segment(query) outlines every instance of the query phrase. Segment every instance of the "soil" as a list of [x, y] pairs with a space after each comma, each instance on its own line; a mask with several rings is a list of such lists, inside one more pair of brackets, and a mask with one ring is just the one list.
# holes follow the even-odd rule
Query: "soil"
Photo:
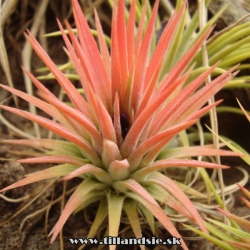
[[[52, 229], [59, 217], [61, 209], [60, 203], [53, 205], [49, 211], [48, 220], [48, 225], [46, 225], [46, 213], [40, 213], [26, 221], [21, 231], [19, 231], [23, 221], [27, 216], [38, 211], [48, 205], [53, 197], [57, 197], [63, 189], [62, 183], [58, 183], [47, 190], [27, 208], [12, 219], [12, 216], [25, 206], [28, 202], [45, 189], [49, 182], [42, 182], [11, 190], [4, 194], [11, 199], [17, 199], [26, 196], [30, 197], [23, 202], [8, 202], [0, 197], [0, 206], [1, 210], [0, 225], [0, 250], [42, 250], [47, 249], [52, 250], [56, 250], [60, 249], [60, 245], [59, 236], [53, 244], [49, 244], [48, 232]], [[11, 73], [15, 87], [20, 90], [25, 91], [25, 87], [22, 70], [19, 66], [23, 64], [21, 55], [25, 40], [23, 34], [25, 28], [30, 27], [33, 20], [33, 15], [37, 7], [37, 1], [33, 0], [27, 0], [23, 1], [19, 1], [13, 14], [7, 20], [4, 27], [4, 37], [11, 70]], [[5, 187], [23, 178], [27, 174], [44, 168], [44, 166], [19, 164], [14, 159], [24, 157], [31, 153], [30, 148], [21, 147], [16, 145], [0, 144], [0, 189]], [[219, 130], [221, 135], [225, 135], [238, 143], [250, 153], [250, 133], [248, 133], [250, 125], [244, 116], [229, 114], [219, 114]], [[70, 217], [65, 225], [63, 232], [64, 249], [71, 250], [79, 248], [70, 244], [69, 238], [86, 237], [88, 230], [90, 226], [90, 222], [85, 218], [83, 213], [79, 213]], [[60, 0], [54, 0], [49, 3], [45, 16], [47, 33], [58, 30], [56, 21], [56, 17], [62, 20], [65, 15], [72, 24], [72, 14], [70, 10], [70, 1], [66, 0], [62, 5]], [[246, 109], [250, 110], [250, 96], [247, 90], [235, 91], [222, 90], [216, 97], [218, 99], [224, 98], [224, 104], [230, 106], [238, 107], [235, 96], [240, 96], [244, 103]], [[239, 173], [234, 167], [240, 166], [249, 171], [249, 166], [244, 163], [241, 159], [223, 158], [223, 163], [228, 164], [233, 168], [224, 172], [224, 179], [226, 184], [232, 184], [240, 180]], [[62, 51], [63, 43], [60, 37], [46, 39], [49, 50], [49, 54], [56, 63], [63, 63], [67, 61], [66, 55]], [[33, 125], [29, 121], [11, 114], [7, 112], [1, 111], [4, 117], [13, 124], [23, 131], [34, 135]], [[235, 195], [235, 205], [232, 211], [241, 216], [248, 214], [239, 197], [242, 194], [238, 191]], [[212, 245], [205, 241], [191, 241], [187, 243], [191, 249], [217, 249]], [[18, 138], [19, 136], [0, 122], [0, 139]], [[9, 93], [1, 89], [0, 94], [0, 102], [15, 108], [14, 99], [5, 100], [10, 96]], [[33, 52], [31, 62], [31, 70], [36, 75], [35, 69], [42, 66], [41, 62]], [[57, 85], [54, 81], [46, 81], [45, 85], [57, 95], [59, 90]], [[7, 85], [7, 79], [2, 68], [0, 68], [0, 82]], [[25, 110], [29, 109], [27, 103], [19, 99], [19, 108]], [[210, 124], [206, 117], [201, 122]], [[125, 245], [116, 249], [128, 249]], [[168, 249], [166, 248], [154, 247], [154, 249]], [[190, 4], [194, 2], [194, 6], [196, 6], [195, 0], [190, 2]], [[42, 134], [46, 134], [46, 131], [42, 129]], [[93, 246], [85, 249], [95, 249]], [[88, 9], [88, 3], [84, 8]], [[250, 188], [249, 182], [246, 188]], [[94, 206], [89, 209], [95, 210]], [[107, 23], [105, 29], [109, 28]], [[3, 224], [7, 219], [9, 222]]]

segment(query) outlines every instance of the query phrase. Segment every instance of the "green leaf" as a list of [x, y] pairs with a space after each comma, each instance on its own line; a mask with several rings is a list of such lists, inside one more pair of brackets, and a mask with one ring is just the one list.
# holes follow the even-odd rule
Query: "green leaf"
[[223, 223], [212, 219], [208, 219], [208, 221], [209, 221], [229, 232], [240, 238], [244, 238], [248, 239], [250, 238], [250, 234], [246, 232], [243, 231], [243, 230], [232, 227], [227, 225]]
[[155, 220], [153, 214], [145, 207], [139, 203], [138, 206], [140, 209], [140, 210], [143, 214], [145, 218], [145, 219], [149, 226], [151, 231], [153, 234], [154, 236], [156, 232], [155, 231]]
[[[237, 144], [235, 143], [230, 142], [222, 137], [218, 135], [207, 126], [206, 126], [209, 130], [219, 138], [223, 143], [233, 151], [238, 153], [242, 153], [248, 155], [248, 153], [242, 148]], [[250, 164], [250, 157], [248, 156], [242, 156], [241, 159], [245, 161], [249, 166]]]
[[67, 164], [61, 164], [63, 165], [58, 165], [44, 170], [33, 173], [29, 175], [25, 178], [21, 180], [16, 182], [13, 184], [8, 186], [0, 191], [1, 192], [9, 190], [15, 188], [23, 186], [29, 184], [39, 181], [48, 179], [53, 178], [64, 176], [77, 169], [78, 167], [73, 165]]
[[[62, 32], [61, 31], [58, 31], [54, 32], [48, 33], [44, 35], [42, 36], [44, 37], [50, 37], [61, 36], [62, 34]], [[105, 35], [105, 39], [106, 43], [110, 46], [111, 44], [111, 40], [109, 36]], [[96, 30], [92, 29], [90, 29], [93, 36], [97, 37], [98, 34]], [[76, 28], [74, 29], [72, 29], [74, 33], [76, 33], [77, 35], [78, 32]], [[64, 30], [65, 33], [68, 34], [69, 34], [68, 30]]]
[[216, 238], [210, 235], [204, 233], [197, 229], [185, 224], [183, 224], [183, 226], [194, 232], [213, 243], [225, 250], [237, 250], [233, 247], [232, 247], [228, 244], [219, 239]]
[[[123, 208], [125, 211], [127, 215], [131, 226], [136, 237], [137, 238], [141, 238], [142, 236], [140, 221], [138, 216], [137, 209], [137, 205], [135, 201], [131, 200], [127, 201], [125, 201], [124, 204]], [[141, 250], [145, 250], [145, 246], [144, 245], [140, 245]]]
[[108, 215], [108, 211], [107, 206], [108, 208], [107, 199], [105, 195], [101, 200], [99, 204], [99, 206], [93, 222], [89, 231], [87, 238], [91, 238], [95, 237], [98, 230], [105, 219]]
[[[110, 192], [108, 194], [107, 192], [108, 207], [109, 225], [109, 236], [116, 237], [118, 236], [120, 224], [121, 215], [125, 196], [121, 195], [114, 194]], [[112, 250], [116, 248], [116, 246], [111, 244], [109, 249]]]
[[102, 190], [108, 187], [106, 184], [103, 184], [95, 181], [90, 178], [87, 178], [80, 184], [71, 196], [61, 214], [59, 219], [51, 231], [49, 235], [49, 236], [53, 235], [50, 241], [51, 243], [54, 242], [54, 241], [64, 225], [68, 218], [77, 208], [79, 206], [86, 200], [90, 197], [88, 195], [91, 191], [96, 190]]
[[217, 237], [223, 240], [224, 241], [238, 241], [240, 240], [236, 240], [238, 239], [228, 234], [223, 232], [222, 230], [217, 228], [206, 222], [205, 223], [206, 227], [209, 231], [211, 233]]
[[80, 206], [79, 206], [75, 209], [73, 214], [75, 215], [77, 213], [81, 211], [87, 207], [89, 206], [89, 205], [101, 200], [103, 196], [103, 195], [102, 191], [95, 190], [93, 191], [92, 191], [88, 194], [86, 196], [84, 200]]

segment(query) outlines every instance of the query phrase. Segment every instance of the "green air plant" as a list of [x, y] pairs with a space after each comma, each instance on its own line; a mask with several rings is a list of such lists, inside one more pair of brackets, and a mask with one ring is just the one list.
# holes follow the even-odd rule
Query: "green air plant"
[[[212, 235], [205, 234], [201, 231], [189, 225], [185, 225], [183, 226], [192, 231], [218, 246], [222, 249], [231, 250], [243, 250], [250, 249], [250, 229], [249, 212], [245, 217], [241, 217], [234, 214], [226, 210], [220, 208], [216, 208], [220, 213], [227, 217], [227, 223], [220, 221], [217, 216], [216, 219], [207, 218], [206, 227]], [[242, 184], [238, 183], [226, 188], [231, 189], [230, 194], [240, 189], [245, 195], [248, 199], [241, 197], [241, 199], [245, 206], [250, 209], [250, 193], [247, 189], [242, 186], [248, 183], [249, 174], [245, 169], [237, 168], [244, 173], [245, 176], [242, 181]], [[250, 162], [249, 154], [245, 150], [235, 143], [230, 142], [226, 140], [222, 137], [218, 136], [220, 140], [232, 150], [235, 152], [241, 152], [245, 156], [241, 157], [249, 166]], [[239, 106], [246, 118], [250, 121], [250, 117], [237, 98]], [[236, 186], [236, 189], [232, 187], [232, 186]], [[213, 131], [210, 132], [214, 133]]]
[[[250, 221], [223, 210], [219, 209], [217, 209], [221, 212], [232, 221], [244, 228], [244, 231], [239, 228], [232, 227], [225, 225], [218, 225], [218, 222], [213, 222], [214, 224], [219, 226], [223, 229], [227, 231], [231, 234], [231, 240], [229, 237], [226, 242], [230, 245], [237, 247], [239, 249], [250, 249]], [[240, 185], [238, 183], [238, 186], [241, 190], [247, 197], [249, 200], [250, 198], [250, 192], [246, 189]], [[241, 198], [242, 200], [246, 206], [250, 209], [250, 201], [242, 197]]]
[[[243, 250], [250, 249], [250, 221], [245, 218], [237, 216], [227, 211], [218, 208], [218, 212], [219, 211], [226, 216], [229, 220], [228, 224], [223, 223], [217, 220], [207, 218], [206, 227], [210, 231], [212, 235], [205, 234], [199, 230], [193, 228], [189, 226], [185, 225], [187, 228], [199, 234], [211, 242], [217, 245], [223, 249], [232, 250]], [[237, 184], [239, 189], [250, 199], [250, 192], [239, 184]], [[241, 197], [242, 200], [247, 207], [250, 208], [250, 203], [246, 198]], [[249, 214], [248, 217], [249, 219]]]
[[[56, 224], [50, 233], [52, 243], [62, 229], [69, 216], [95, 202], [99, 204], [94, 221], [87, 237], [94, 237], [106, 218], [108, 218], [107, 235], [118, 236], [122, 213], [126, 213], [136, 238], [143, 237], [140, 223], [142, 218], [149, 224], [153, 234], [155, 229], [154, 216], [171, 235], [180, 238], [183, 249], [188, 249], [182, 237], [164, 210], [163, 205], [170, 208], [183, 215], [207, 234], [208, 231], [203, 220], [193, 204], [177, 182], [168, 177], [163, 170], [171, 168], [228, 168], [227, 166], [191, 159], [191, 157], [220, 155], [235, 156], [240, 154], [207, 146], [175, 147], [173, 151], [166, 151], [166, 146], [184, 130], [195, 124], [201, 116], [220, 103], [221, 99], [205, 107], [206, 102], [237, 74], [235, 66], [222, 74], [207, 85], [203, 86], [205, 80], [217, 66], [217, 63], [208, 69], [187, 85], [186, 82], [193, 68], [188, 66], [202, 45], [211, 33], [213, 28], [209, 28], [180, 59], [164, 78], [160, 80], [166, 51], [170, 48], [171, 41], [178, 29], [178, 25], [186, 9], [187, 1], [185, 1], [179, 10], [173, 13], [151, 56], [150, 45], [154, 34], [159, 0], [155, 4], [146, 28], [145, 23], [147, 1], [144, 6], [138, 28], [135, 23], [135, 0], [132, 1], [127, 22], [125, 16], [124, 0], [114, 1], [112, 21], [111, 46], [109, 52], [97, 13], [95, 11], [95, 18], [99, 48], [88, 25], [77, 0], [72, 0], [73, 10], [77, 31], [77, 36], [66, 21], [69, 38], [64, 31], [62, 25], [58, 22], [66, 46], [65, 50], [75, 68], [84, 91], [82, 95], [65, 75], [57, 67], [28, 30], [26, 37], [35, 51], [54, 76], [71, 101], [70, 105], [60, 100], [29, 72], [23, 69], [38, 89], [38, 95], [41, 99], [35, 97], [3, 85], [1, 87], [31, 103], [55, 119], [55, 121], [18, 109], [2, 105], [1, 108], [35, 122], [61, 137], [63, 139], [34, 139], [8, 140], [2, 142], [39, 147], [47, 152], [46, 156], [17, 160], [21, 163], [52, 163], [57, 165], [29, 175], [25, 178], [1, 190], [1, 192], [46, 179], [53, 178], [58, 181], [68, 181], [73, 178], [83, 179], [70, 197]], [[116, 249], [113, 244], [109, 249]]]

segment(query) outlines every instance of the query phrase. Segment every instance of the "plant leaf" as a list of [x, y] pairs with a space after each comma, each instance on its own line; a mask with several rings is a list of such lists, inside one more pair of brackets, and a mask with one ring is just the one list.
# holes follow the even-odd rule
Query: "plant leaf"
[[106, 186], [108, 185], [97, 182], [94, 181], [89, 178], [87, 178], [80, 184], [71, 196], [61, 214], [59, 219], [51, 231], [49, 235], [50, 236], [52, 235], [50, 242], [51, 243], [53, 243], [68, 218], [76, 208], [88, 198], [87, 194], [94, 190], [102, 190], [108, 187]]
[[14, 183], [15, 184], [10, 185], [5, 188], [1, 189], [0, 192], [6, 191], [11, 189], [23, 186], [29, 184], [39, 181], [47, 179], [59, 177], [64, 176], [77, 169], [77, 167], [73, 165], [67, 164], [63, 164], [61, 165], [60, 165], [53, 167], [40, 171], [30, 174], [29, 176], [21, 180]]
[[[110, 192], [110, 193], [107, 194], [108, 206], [109, 225], [109, 236], [113, 237], [117, 237], [118, 236], [120, 223], [122, 208], [123, 208], [123, 204], [125, 197], [123, 196], [119, 196], [118, 194], [114, 194]], [[111, 250], [115, 250], [116, 249], [116, 245], [110, 245], [109, 249]]]

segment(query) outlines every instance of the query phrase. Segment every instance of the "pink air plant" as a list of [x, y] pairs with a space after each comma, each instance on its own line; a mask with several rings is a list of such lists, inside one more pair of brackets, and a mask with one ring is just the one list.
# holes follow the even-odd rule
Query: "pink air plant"
[[[69, 37], [65, 34], [62, 25], [58, 22], [67, 48], [65, 50], [79, 76], [84, 93], [80, 94], [75, 87], [57, 67], [28, 30], [27, 38], [35, 51], [54, 76], [71, 101], [72, 106], [61, 101], [30, 73], [23, 69], [39, 90], [38, 94], [41, 99], [35, 97], [3, 85], [1, 87], [33, 104], [55, 119], [55, 121], [18, 109], [1, 105], [2, 109], [6, 110], [35, 122], [58, 135], [65, 140], [42, 139], [20, 140], [9, 140], [5, 142], [44, 148], [51, 152], [46, 156], [19, 160], [20, 163], [54, 163], [59, 165], [37, 172], [1, 190], [2, 192], [31, 183], [51, 178], [61, 178], [64, 182], [74, 178], [84, 179], [69, 199], [58, 221], [50, 233], [52, 243], [56, 238], [70, 215], [94, 202], [99, 202], [99, 207], [88, 237], [95, 237], [97, 228], [108, 218], [108, 236], [118, 236], [121, 214], [125, 211], [136, 238], [142, 237], [139, 217], [147, 210], [160, 222], [172, 236], [181, 238], [182, 248], [187, 249], [185, 242], [162, 208], [158, 193], [154, 190], [161, 190], [161, 196], [171, 197], [165, 200], [165, 205], [186, 216], [189, 220], [198, 225], [203, 232], [208, 233], [204, 223], [195, 207], [178, 185], [161, 171], [168, 168], [192, 167], [197, 168], [228, 168], [227, 166], [201, 161], [191, 160], [190, 157], [215, 155], [234, 156], [239, 154], [219, 149], [214, 149], [210, 146], [181, 147], [175, 148], [173, 155], [163, 159], [157, 158], [168, 143], [182, 131], [196, 123], [201, 116], [220, 103], [221, 100], [205, 107], [206, 102], [236, 75], [234, 67], [218, 77], [205, 87], [200, 87], [215, 68], [216, 64], [203, 73], [188, 85], [185, 84], [192, 70], [188, 65], [211, 32], [212, 28], [205, 32], [173, 68], [163, 80], [159, 80], [165, 54], [177, 29], [180, 18], [185, 12], [187, 1], [185, 1], [180, 9], [173, 13], [151, 56], [150, 48], [155, 26], [159, 1], [155, 3], [148, 25], [145, 31], [146, 5], [144, 6], [140, 22], [136, 26], [136, 0], [132, 1], [127, 22], [125, 18], [124, 0], [114, 1], [110, 53], [106, 43], [97, 13], [95, 11], [95, 18], [99, 47], [93, 37], [77, 0], [72, 0], [74, 17], [78, 34], [74, 34], [70, 26], [66, 21], [66, 26], [69, 32]], [[114, 245], [109, 249], [115, 249]]]

